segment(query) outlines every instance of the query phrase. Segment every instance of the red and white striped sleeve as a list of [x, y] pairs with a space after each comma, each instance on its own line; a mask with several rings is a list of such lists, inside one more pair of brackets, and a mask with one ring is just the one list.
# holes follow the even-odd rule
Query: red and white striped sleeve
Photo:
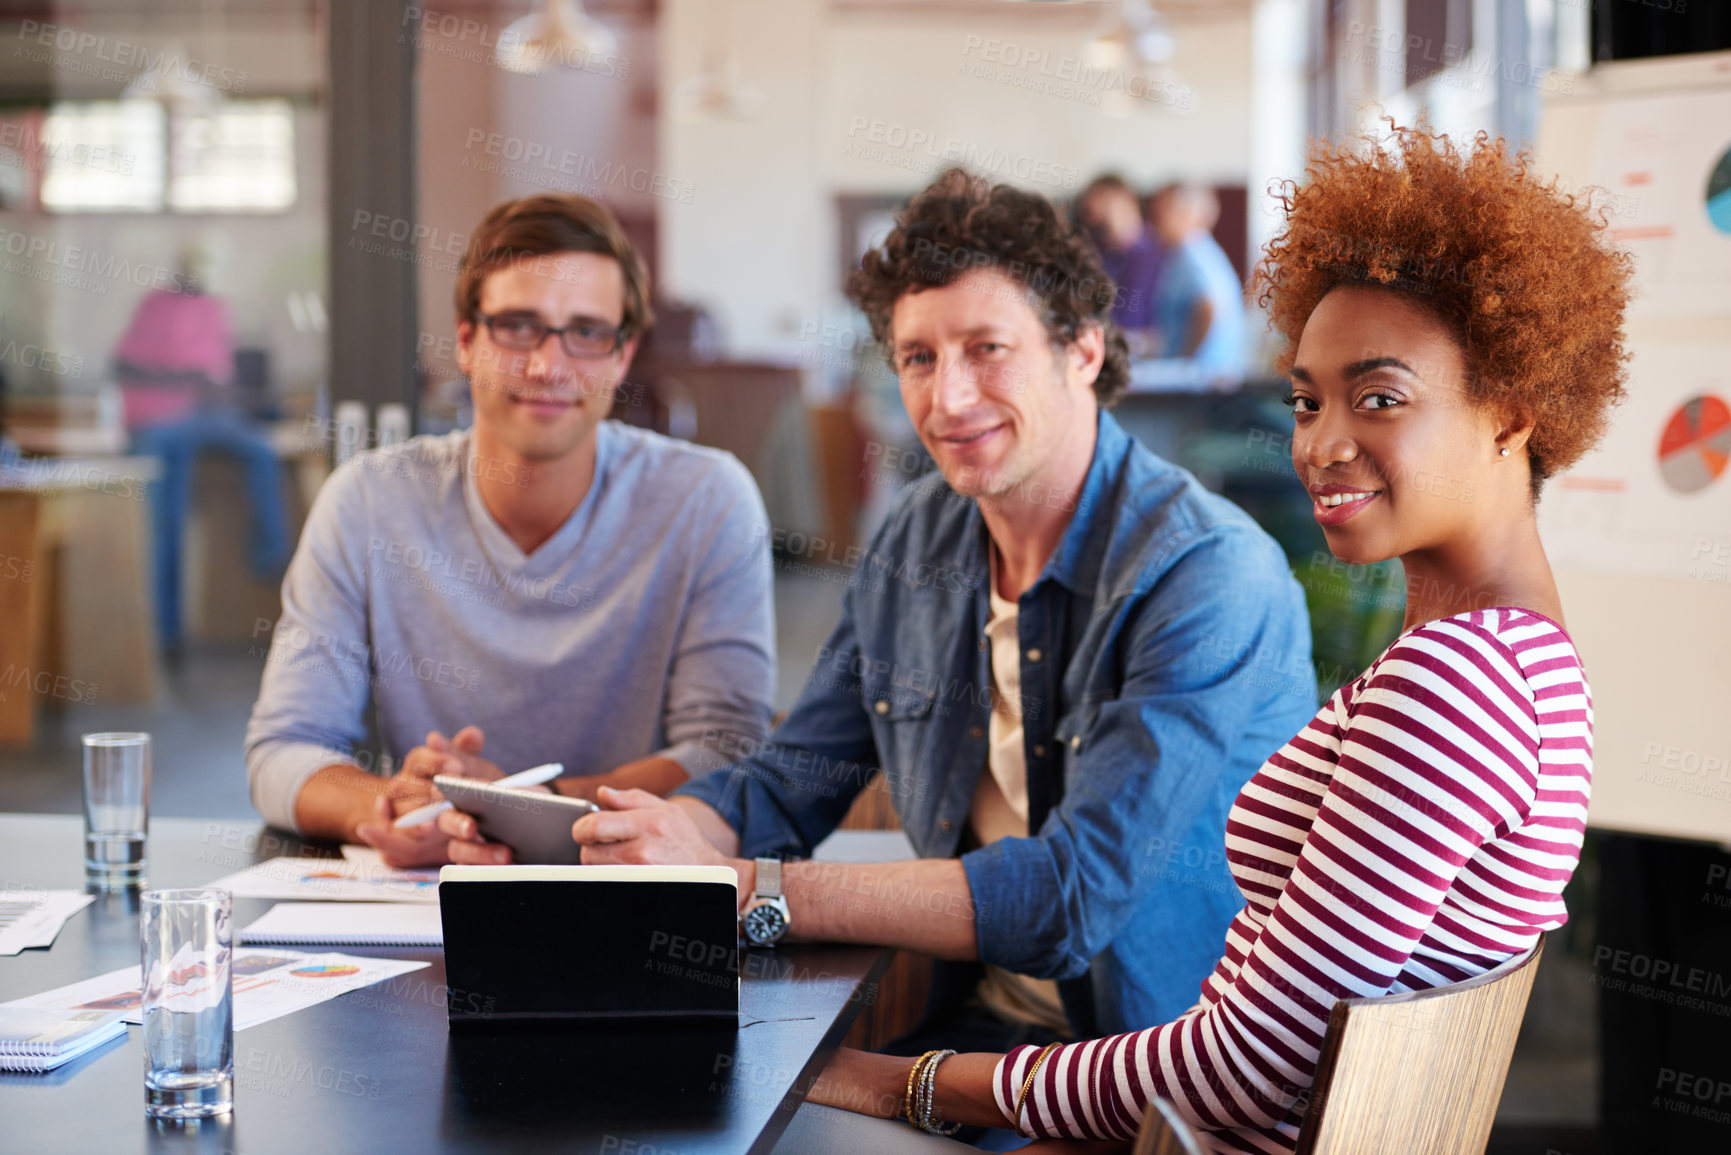
[[[1125, 1035], [1068, 1045], [1050, 1054], [1028, 1094], [1020, 1122], [1037, 1137], [1132, 1139], [1149, 1099], [1164, 1095], [1200, 1129], [1233, 1132], [1253, 1150], [1264, 1146], [1251, 1136], [1282, 1124], [1313, 1079], [1328, 1016], [1336, 1000], [1389, 992], [1469, 859], [1485, 844], [1518, 828], [1532, 810], [1538, 789], [1539, 731], [1533, 693], [1512, 650], [1484, 625], [1458, 618], [1429, 623], [1398, 640], [1379, 660], [1348, 707], [1340, 737], [1339, 759], [1320, 801], [1264, 793], [1246, 835], [1264, 858], [1292, 863], [1291, 876], [1257, 931], [1254, 906], [1236, 921], [1231, 934], [1249, 933], [1242, 950], [1231, 949], [1208, 983], [1203, 1003], [1172, 1023]], [[1022, 1047], [1001, 1059], [993, 1079], [998, 1105], [1009, 1119], [1038, 1048]]]

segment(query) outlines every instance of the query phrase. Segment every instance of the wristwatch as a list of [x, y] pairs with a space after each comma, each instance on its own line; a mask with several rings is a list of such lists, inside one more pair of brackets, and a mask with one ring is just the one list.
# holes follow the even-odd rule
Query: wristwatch
[[756, 863], [756, 883], [753, 897], [743, 913], [742, 920], [746, 940], [751, 946], [770, 947], [784, 937], [791, 923], [791, 915], [786, 901], [782, 894], [782, 862], [774, 858], [757, 858]]

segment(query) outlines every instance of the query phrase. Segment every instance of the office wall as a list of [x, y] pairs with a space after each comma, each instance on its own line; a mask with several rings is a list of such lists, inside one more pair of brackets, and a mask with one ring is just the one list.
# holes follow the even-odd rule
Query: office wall
[[652, 214], [666, 182], [656, 183], [656, 30], [646, 21], [612, 16], [606, 22], [621, 41], [618, 57], [583, 68], [556, 68], [531, 77], [512, 73], [496, 65], [491, 50], [501, 26], [522, 13], [505, 6], [492, 13], [477, 12], [485, 31], [446, 35], [435, 22], [418, 28], [417, 109], [418, 223], [426, 228], [418, 258], [423, 372], [434, 382], [456, 374], [449, 353], [456, 267], [469, 234], [488, 209], [502, 200], [538, 192], [575, 192], [599, 198], [623, 215]]
[[[668, 174], [691, 183], [694, 196], [662, 207], [664, 266], [673, 291], [716, 309], [736, 356], [796, 356], [802, 324], [838, 304], [834, 196], [839, 193], [909, 194], [955, 158], [1057, 196], [1068, 196], [1100, 169], [1115, 168], [1141, 184], [1186, 177], [1216, 183], [1244, 183], [1250, 174], [1251, 25], [1248, 5], [1177, 25], [1180, 85], [1158, 91], [1124, 117], [1112, 116], [1112, 86], [1074, 80], [1101, 23], [1099, 10], [1013, 4], [992, 10], [832, 5], [825, 0], [669, 0], [661, 12], [661, 161]], [[759, 105], [752, 119], [731, 120], [690, 116], [679, 105], [678, 90], [716, 49], [715, 15], [731, 12], [733, 36], [725, 42]]]

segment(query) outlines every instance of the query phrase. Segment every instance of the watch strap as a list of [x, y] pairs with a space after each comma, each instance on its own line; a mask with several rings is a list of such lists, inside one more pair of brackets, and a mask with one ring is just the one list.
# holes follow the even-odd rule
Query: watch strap
[[764, 857], [755, 859], [755, 871], [756, 875], [754, 895], [773, 898], [782, 896], [782, 863], [780, 859]]

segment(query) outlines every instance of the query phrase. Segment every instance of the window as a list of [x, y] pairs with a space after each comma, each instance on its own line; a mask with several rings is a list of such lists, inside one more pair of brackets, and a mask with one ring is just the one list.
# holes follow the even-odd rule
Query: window
[[59, 102], [50, 107], [43, 130], [44, 164], [40, 203], [50, 212], [165, 211], [193, 213], [285, 211], [296, 199], [293, 111], [288, 100], [231, 100], [206, 109], [173, 109], [151, 98], [114, 101]]
[[296, 193], [292, 110], [287, 100], [232, 102], [212, 112], [175, 117], [173, 124], [168, 202], [171, 210], [185, 212], [241, 211], [276, 211], [292, 207]]
[[55, 104], [44, 121], [41, 144], [43, 155], [41, 203], [48, 211], [153, 211], [162, 208], [166, 122], [164, 106], [154, 101], [129, 100]]

